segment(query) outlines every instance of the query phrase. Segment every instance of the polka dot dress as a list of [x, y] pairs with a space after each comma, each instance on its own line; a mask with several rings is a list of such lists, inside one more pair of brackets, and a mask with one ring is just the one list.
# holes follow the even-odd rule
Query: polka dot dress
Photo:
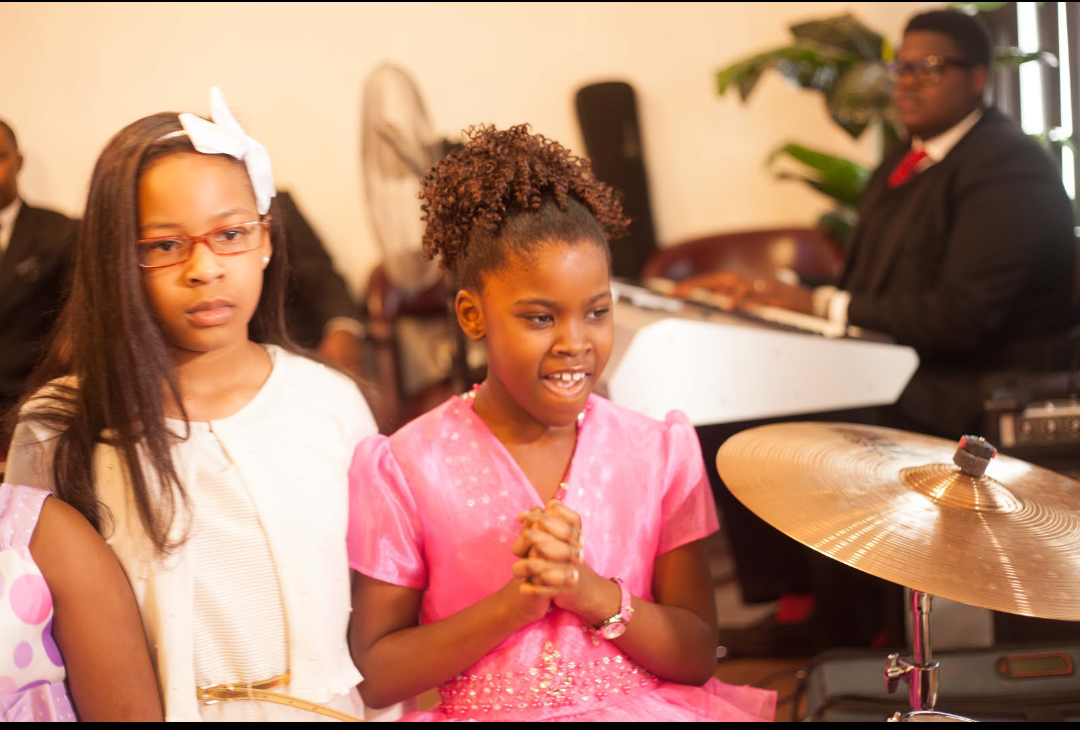
[[5, 484], [0, 485], [0, 721], [76, 721], [64, 683], [66, 675], [62, 659], [52, 634], [53, 610], [51, 591], [30, 555], [29, 543], [48, 491]]

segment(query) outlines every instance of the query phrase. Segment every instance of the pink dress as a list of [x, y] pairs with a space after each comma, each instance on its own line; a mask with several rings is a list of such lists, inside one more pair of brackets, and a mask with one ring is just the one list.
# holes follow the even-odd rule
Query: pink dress
[[75, 721], [76, 717], [64, 682], [66, 674], [62, 658], [52, 635], [53, 609], [51, 592], [28, 550], [44, 501], [51, 494], [44, 490], [2, 483], [0, 487], [0, 721]]
[[[350, 564], [355, 570], [379, 580], [424, 591], [421, 618], [425, 624], [449, 617], [502, 587], [511, 578], [511, 545], [520, 530], [517, 514], [543, 503], [513, 458], [473, 410], [470, 397], [454, 397], [390, 436], [372, 436], [359, 444], [350, 470]], [[664, 681], [642, 668], [610, 642], [595, 636], [578, 615], [556, 608], [542, 618], [511, 635], [481, 660], [438, 688], [442, 700], [436, 711], [407, 714], [405, 720], [736, 721], [772, 719], [776, 693], [712, 681], [700, 688]], [[565, 504], [580, 514], [586, 539], [585, 561], [601, 575], [622, 577], [632, 594], [650, 601], [654, 561], [658, 555], [713, 533], [718, 525], [696, 434], [684, 415], [672, 412], [663, 424], [593, 396], [589, 400], [566, 486]]]

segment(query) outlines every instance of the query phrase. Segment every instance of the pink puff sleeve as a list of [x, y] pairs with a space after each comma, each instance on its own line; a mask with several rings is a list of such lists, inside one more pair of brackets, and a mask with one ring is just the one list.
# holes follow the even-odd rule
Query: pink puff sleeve
[[361, 441], [355, 450], [349, 473], [349, 522], [347, 545], [350, 566], [359, 573], [392, 584], [422, 590], [427, 587], [427, 570], [423, 557], [423, 534], [415, 499], [392, 452], [387, 436], [375, 435]]
[[715, 507], [696, 432], [686, 416], [678, 411], [671, 411], [665, 419], [665, 431], [662, 442], [664, 464], [662, 506], [662, 523], [657, 554], [661, 554], [709, 535], [718, 530], [719, 526]]

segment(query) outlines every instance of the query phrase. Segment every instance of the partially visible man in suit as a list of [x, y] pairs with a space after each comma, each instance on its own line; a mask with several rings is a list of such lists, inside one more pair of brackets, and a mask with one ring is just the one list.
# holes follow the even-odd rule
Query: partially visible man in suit
[[[723, 272], [682, 282], [681, 294], [703, 285], [745, 302], [775, 305], [888, 334], [918, 350], [920, 366], [895, 407], [881, 410], [877, 423], [954, 439], [979, 430], [983, 414], [982, 379], [992, 372], [1066, 369], [1073, 341], [1076, 244], [1074, 215], [1058, 170], [1044, 150], [1001, 112], [983, 103], [993, 51], [988, 34], [976, 19], [955, 11], [934, 11], [915, 16], [907, 26], [894, 63], [894, 107], [909, 136], [874, 172], [861, 200], [844, 273], [837, 287], [805, 288]], [[883, 628], [875, 592], [889, 593], [888, 587], [829, 560], [820, 559], [759, 520], [737, 502], [720, 481], [711, 457], [733, 429], [716, 425], [699, 430], [744, 593], [762, 601], [806, 590], [812, 574], [824, 645], [864, 644]], [[725, 643], [752, 642], [769, 649], [769, 637], [796, 635], [786, 629], [755, 637], [728, 637]]]
[[75, 222], [54, 211], [30, 206], [20, 199], [17, 177], [24, 163], [14, 130], [0, 119], [0, 415], [12, 408], [20, 396], [25, 383], [40, 354], [63, 301], [76, 226]]

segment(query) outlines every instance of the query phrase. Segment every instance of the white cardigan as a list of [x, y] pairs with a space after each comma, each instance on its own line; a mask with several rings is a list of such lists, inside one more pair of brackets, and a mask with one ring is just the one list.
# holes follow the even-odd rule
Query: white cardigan
[[[285, 611], [291, 680], [287, 693], [321, 704], [352, 689], [362, 680], [352, 661], [346, 639], [351, 607], [350, 573], [346, 553], [348, 510], [348, 471], [355, 446], [363, 438], [378, 431], [369, 409], [355, 385], [341, 374], [305, 358], [268, 346], [274, 365], [267, 382], [239, 412], [211, 425], [250, 490], [257, 512], [266, 529], [270, 547], [281, 580]], [[128, 576], [140, 609], [168, 721], [199, 721], [193, 665], [193, 606], [194, 578], [189, 552], [183, 547], [163, 558], [158, 556], [143, 528], [115, 447], [99, 443], [94, 456], [95, 484], [99, 497], [113, 517], [102, 530]], [[23, 421], [13, 436], [6, 481], [52, 489], [51, 459], [55, 444], [41, 425]], [[172, 448], [180, 480], [189, 484], [195, 471], [190, 445], [182, 441]], [[179, 509], [170, 536], [181, 539], [187, 528], [187, 515]]]

